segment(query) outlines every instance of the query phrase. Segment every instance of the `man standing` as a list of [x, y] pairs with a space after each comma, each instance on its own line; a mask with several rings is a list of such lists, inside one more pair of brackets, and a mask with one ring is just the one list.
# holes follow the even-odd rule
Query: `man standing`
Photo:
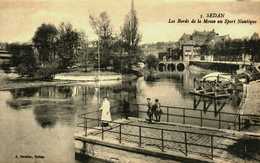
[[147, 111], [147, 115], [149, 119], [149, 122], [152, 122], [153, 113], [152, 110], [152, 103], [150, 98], [147, 98], [147, 109], [148, 107]]
[[128, 119], [129, 110], [130, 108], [129, 107], [130, 105], [127, 99], [125, 98], [124, 97], [123, 104], [123, 111], [126, 119]]
[[160, 107], [160, 104], [158, 99], [155, 99], [154, 110], [155, 115], [156, 119], [156, 121], [160, 122], [162, 111]]
[[108, 99], [106, 98], [108, 97], [104, 97], [102, 105], [100, 108], [101, 112], [102, 110], [101, 118], [102, 124], [100, 124], [104, 127], [106, 127], [110, 124], [107, 123], [110, 121], [112, 121], [110, 109], [110, 103]]

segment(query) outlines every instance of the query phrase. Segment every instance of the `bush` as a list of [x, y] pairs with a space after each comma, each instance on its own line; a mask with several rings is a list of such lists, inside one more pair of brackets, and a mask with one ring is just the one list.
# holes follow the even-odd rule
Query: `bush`
[[47, 65], [44, 67], [39, 68], [34, 75], [34, 76], [36, 79], [47, 80], [51, 80], [55, 77], [54, 76], [57, 72], [57, 67], [59, 67], [55, 64], [51, 65]]

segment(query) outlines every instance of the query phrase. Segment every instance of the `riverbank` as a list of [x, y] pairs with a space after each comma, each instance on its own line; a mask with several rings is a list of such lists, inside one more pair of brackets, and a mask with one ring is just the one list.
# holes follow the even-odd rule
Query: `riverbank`
[[122, 75], [118, 73], [105, 71], [106, 72], [100, 71], [101, 72], [95, 71], [91, 72], [74, 72], [64, 73], [56, 74], [54, 78], [54, 80], [58, 80], [73, 81], [105, 81], [118, 80], [122, 80]]
[[[253, 81], [249, 83], [246, 87], [246, 92], [244, 104], [242, 105], [242, 109], [241, 114], [251, 115], [253, 116], [255, 115], [260, 116], [260, 84], [260, 80], [256, 80], [258, 81]], [[252, 131], [256, 132], [260, 132], [259, 126], [258, 128], [254, 128], [250, 127], [249, 130]]]
[[[90, 81], [86, 80], [54, 80], [56, 79], [48, 81], [38, 80], [33, 80], [21, 78], [17, 75], [9, 75], [4, 73], [0, 75], [1, 76], [0, 81], [0, 90], [4, 90], [15, 89], [23, 88], [51, 86], [59, 86], [75, 84], [96, 84], [97, 82], [96, 80]], [[101, 81], [97, 84], [103, 85], [101, 84], [110, 84], [112, 83], [117, 84], [118, 82], [127, 81], [132, 81], [137, 79], [138, 78], [136, 75], [130, 74], [125, 74], [123, 75], [119, 74], [120, 76], [120, 80], [107, 80]], [[90, 78], [94, 77], [95, 72], [90, 72], [92, 73], [84, 73], [85, 76]], [[74, 75], [76, 78], [82, 76], [82, 73], [74, 73]], [[106, 75], [119, 75], [116, 73], [110, 72]], [[71, 74], [64, 74], [64, 76], [73, 77]], [[102, 72], [99, 74], [103, 74], [106, 72]]]

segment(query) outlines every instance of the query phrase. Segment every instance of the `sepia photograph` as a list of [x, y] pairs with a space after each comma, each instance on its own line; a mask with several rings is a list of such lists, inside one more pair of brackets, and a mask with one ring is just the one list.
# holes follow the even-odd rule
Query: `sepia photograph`
[[0, 163], [184, 163], [260, 163], [260, 0], [111, 0], [0, 0], [0, 7]]

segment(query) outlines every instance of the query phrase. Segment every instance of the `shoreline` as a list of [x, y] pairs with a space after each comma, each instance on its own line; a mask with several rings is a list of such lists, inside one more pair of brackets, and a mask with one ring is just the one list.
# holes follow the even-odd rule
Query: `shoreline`
[[0, 86], [0, 91], [3, 91], [13, 89], [17, 89], [34, 87], [49, 86], [59, 86], [75, 84], [87, 84], [92, 85], [96, 83], [101, 83], [101, 85], [108, 84], [118, 84], [121, 82], [126, 81], [130, 81], [137, 80], [138, 78], [136, 75], [132, 74], [119, 74], [121, 75], [121, 79], [119, 80], [104, 80], [99, 82], [95, 80], [88, 80], [90, 81], [84, 80], [55, 80], [55, 79], [47, 81], [43, 80], [36, 80], [17, 78], [5, 78], [1, 80], [0, 81], [1, 85]]

